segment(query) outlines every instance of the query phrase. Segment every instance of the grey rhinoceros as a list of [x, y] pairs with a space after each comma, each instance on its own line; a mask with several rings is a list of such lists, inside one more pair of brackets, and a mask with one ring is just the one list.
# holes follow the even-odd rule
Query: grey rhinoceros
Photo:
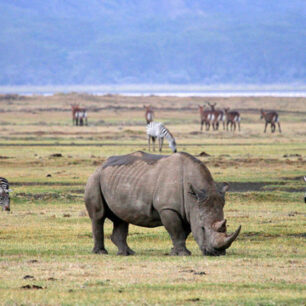
[[89, 178], [85, 190], [85, 202], [87, 210], [92, 222], [92, 229], [94, 241], [93, 253], [107, 254], [104, 244], [104, 237], [103, 226], [106, 217], [112, 220], [114, 225], [111, 240], [118, 248], [118, 255], [130, 255], [135, 253], [127, 244], [128, 227], [129, 223], [144, 227], [151, 227], [164, 226], [172, 239], [173, 245], [170, 255], [191, 255], [190, 251], [186, 247], [185, 242], [187, 237], [191, 232], [204, 255], [224, 255], [226, 250], [239, 235], [241, 225], [232, 235], [227, 235], [223, 209], [225, 202], [225, 193], [229, 187], [226, 183], [219, 191], [209, 171], [202, 162], [189, 154], [181, 152], [166, 156], [149, 154], [142, 152], [136, 152], [128, 155], [109, 157]]

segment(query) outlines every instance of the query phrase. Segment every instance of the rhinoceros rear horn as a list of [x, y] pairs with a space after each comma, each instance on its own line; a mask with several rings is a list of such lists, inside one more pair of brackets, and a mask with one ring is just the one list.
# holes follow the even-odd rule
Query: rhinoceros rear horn
[[241, 228], [241, 224], [234, 233], [224, 238], [224, 241], [220, 244], [218, 245], [218, 249], [224, 249], [222, 250], [229, 248], [231, 245], [235, 240], [238, 236], [240, 232]]
[[218, 232], [226, 232], [226, 224], [227, 220], [225, 218], [224, 220], [215, 222], [213, 225], [213, 229]]

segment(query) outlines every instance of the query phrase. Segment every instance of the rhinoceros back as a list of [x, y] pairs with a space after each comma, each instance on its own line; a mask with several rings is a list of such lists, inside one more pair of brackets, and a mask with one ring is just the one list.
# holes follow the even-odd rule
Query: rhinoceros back
[[149, 227], [160, 226], [161, 222], [158, 212], [154, 209], [154, 196], [157, 186], [158, 178], [161, 170], [158, 164], [159, 161], [167, 158], [167, 156], [146, 154], [142, 152], [136, 152], [132, 154], [120, 156], [114, 156], [110, 158], [102, 165], [101, 180], [101, 190], [109, 208], [116, 216], [125, 221], [132, 224]]

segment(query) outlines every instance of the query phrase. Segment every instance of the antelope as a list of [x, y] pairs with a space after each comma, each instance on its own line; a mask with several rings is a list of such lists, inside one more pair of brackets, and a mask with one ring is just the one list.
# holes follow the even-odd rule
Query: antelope
[[77, 121], [76, 114], [79, 108], [79, 105], [77, 104], [73, 104], [71, 105], [72, 113], [72, 121], [73, 125], [77, 125]]
[[71, 105], [72, 111], [72, 121], [73, 125], [79, 126], [78, 125], [82, 126], [85, 125], [83, 124], [88, 125], [87, 114], [87, 110], [84, 108], [79, 108], [81, 107], [77, 104], [73, 104]]
[[281, 130], [278, 113], [275, 111], [266, 112], [262, 109], [259, 111], [261, 112], [261, 116], [260, 119], [265, 119], [265, 126], [264, 133], [266, 133], [266, 129], [268, 124], [270, 123], [271, 125], [271, 132], [274, 133], [275, 131], [275, 123], [279, 124], [278, 125], [279, 131], [281, 134]]
[[237, 123], [239, 131], [240, 131], [240, 113], [237, 111], [229, 111], [229, 108], [224, 108], [225, 115], [226, 119], [226, 128], [228, 131], [228, 126], [230, 123], [230, 129], [232, 132], [232, 128], [234, 132], [236, 129], [236, 123]]
[[152, 105], [146, 106], [144, 104], [145, 112], [145, 119], [147, 123], [148, 124], [153, 121], [154, 117], [154, 112], [152, 107], [150, 106]]
[[201, 125], [200, 130], [202, 133], [203, 129], [203, 124], [205, 124], [206, 130], [208, 130], [210, 129], [210, 125], [213, 124], [214, 120], [214, 115], [212, 111], [210, 110], [205, 110], [204, 107], [199, 105], [198, 108], [199, 108], [200, 116]]
[[87, 125], [88, 125], [87, 116], [87, 112], [85, 108], [79, 108], [79, 109], [76, 114], [77, 120], [78, 118], [79, 124], [80, 126]]
[[225, 130], [225, 116], [223, 111], [218, 109], [215, 109], [216, 103], [212, 104], [211, 104], [208, 102], [207, 102], [209, 107], [211, 108], [211, 112], [212, 112], [214, 116], [214, 120], [212, 124], [214, 130], [218, 130], [219, 128], [219, 122], [222, 121], [223, 123], [223, 130]]

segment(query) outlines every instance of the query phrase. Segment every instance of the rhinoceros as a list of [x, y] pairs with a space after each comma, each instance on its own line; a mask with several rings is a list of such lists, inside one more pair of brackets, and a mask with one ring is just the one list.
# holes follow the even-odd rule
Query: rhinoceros
[[104, 244], [104, 233], [103, 227], [105, 218], [109, 218], [113, 223], [113, 231], [111, 237], [112, 242], [118, 247], [118, 255], [131, 255], [135, 252], [127, 245], [128, 228], [129, 224], [145, 227], [153, 227], [164, 226], [172, 239], [173, 247], [170, 255], [191, 255], [185, 244], [187, 236], [192, 233], [203, 255], [225, 255], [226, 250], [239, 235], [241, 226], [231, 235], [226, 234], [226, 220], [224, 216], [223, 209], [225, 202], [225, 193], [228, 189], [228, 184], [224, 184], [219, 190], [207, 167], [199, 160], [187, 153], [181, 152], [167, 156], [149, 154], [139, 151], [131, 154], [109, 157], [89, 178], [85, 190], [85, 204], [92, 223], [92, 229], [94, 241], [93, 253], [107, 254]]

